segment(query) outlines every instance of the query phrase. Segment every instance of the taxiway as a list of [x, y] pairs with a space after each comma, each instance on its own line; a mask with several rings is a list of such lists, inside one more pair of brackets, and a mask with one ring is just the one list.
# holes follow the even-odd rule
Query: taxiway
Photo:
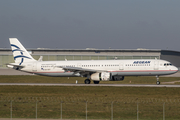
[[180, 85], [159, 85], [153, 84], [155, 85], [149, 84], [68, 84], [52, 83], [0, 83], [0, 86], [102, 86], [117, 87], [180, 87]]

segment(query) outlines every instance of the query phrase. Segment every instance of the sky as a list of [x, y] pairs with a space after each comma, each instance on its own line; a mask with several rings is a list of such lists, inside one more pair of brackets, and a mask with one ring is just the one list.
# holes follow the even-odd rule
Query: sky
[[63, 49], [84, 49], [88, 48], [105, 49], [135, 49], [139, 48], [150, 49], [159, 49], [180, 51], [180, 0], [0, 0], [0, 48], [10, 48], [9, 38], [18, 38], [23, 45], [27, 48], [40, 48]]

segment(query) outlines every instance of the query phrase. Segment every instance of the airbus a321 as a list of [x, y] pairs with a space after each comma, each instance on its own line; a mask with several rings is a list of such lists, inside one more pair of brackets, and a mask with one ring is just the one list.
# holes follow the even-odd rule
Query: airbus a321
[[14, 58], [15, 63], [11, 63], [7, 64], [7, 67], [17, 70], [34, 74], [46, 76], [63, 77], [84, 77], [88, 78], [83, 82], [86, 84], [90, 84], [92, 79], [95, 84], [99, 84], [100, 81], [119, 81], [124, 80], [124, 76], [156, 76], [157, 80], [156, 84], [158, 85], [160, 84], [159, 80], [159, 76], [163, 75], [167, 75], [176, 73], [179, 69], [173, 65], [169, 62], [165, 60], [153, 59], [147, 59], [115, 60], [85, 60], [71, 61], [67, 60], [63, 61], [49, 61], [35, 60], [23, 46], [19, 41], [17, 38], [9, 38]]

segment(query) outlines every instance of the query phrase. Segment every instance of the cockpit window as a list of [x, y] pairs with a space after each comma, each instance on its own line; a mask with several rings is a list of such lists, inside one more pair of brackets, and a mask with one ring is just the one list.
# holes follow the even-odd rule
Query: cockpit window
[[170, 63], [164, 63], [164, 66], [172, 66], [172, 64]]

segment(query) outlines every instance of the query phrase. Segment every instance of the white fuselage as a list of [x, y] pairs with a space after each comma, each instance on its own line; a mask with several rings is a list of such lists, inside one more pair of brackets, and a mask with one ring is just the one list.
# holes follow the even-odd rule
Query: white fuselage
[[26, 66], [20, 70], [23, 71], [40, 75], [51, 76], [57, 76], [55, 77], [63, 76], [61, 77], [66, 76], [70, 77], [73, 76], [82, 76], [77, 72], [78, 73], [71, 72], [66, 70], [66, 71], [59, 67], [60, 66], [62, 66], [67, 67], [65, 66], [82, 68], [86, 69], [99, 70], [110, 72], [113, 74], [111, 75], [130, 76], [147, 76], [166, 75], [175, 73], [178, 71], [177, 67], [176, 67], [172, 65], [167, 61], [163, 60], [151, 59], [137, 59], [132, 60], [97, 60], [77, 61], [39, 61], [24, 63], [22, 65]]
[[166, 75], [175, 73], [179, 70], [177, 68], [167, 61], [163, 60], [151, 59], [142, 59], [136, 60], [138, 59], [130, 60], [97, 60], [75, 61], [42, 61], [42, 56], [38, 61], [34, 59], [19, 41], [17, 38], [9, 38], [12, 51], [14, 58], [15, 63], [8, 63], [7, 66], [14, 69], [35, 74], [47, 76], [54, 76], [59, 77], [68, 76], [66, 77], [77, 76], [86, 77], [88, 78], [84, 81], [86, 85], [91, 83], [90, 79], [93, 80], [94, 84], [98, 84], [100, 80], [101, 81], [111, 81], [109, 80], [115, 81], [124, 80], [124, 76], [156, 76], [157, 78], [157, 82], [158, 86], [160, 83], [158, 80], [158, 76], [162, 75]]

